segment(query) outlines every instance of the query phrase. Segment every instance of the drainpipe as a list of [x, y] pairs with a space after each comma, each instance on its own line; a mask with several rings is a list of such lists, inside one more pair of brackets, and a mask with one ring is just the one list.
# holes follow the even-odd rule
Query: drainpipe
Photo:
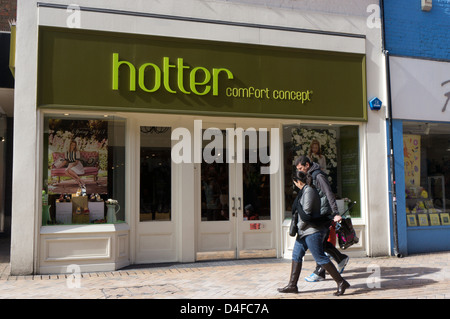
[[394, 149], [393, 144], [393, 135], [392, 112], [391, 87], [390, 78], [390, 65], [389, 52], [386, 48], [386, 43], [384, 17], [384, 0], [380, 0], [381, 12], [382, 36], [382, 49], [385, 56], [386, 79], [387, 87], [387, 97], [388, 101], [387, 106], [388, 114], [389, 136], [389, 152], [390, 178], [391, 190], [392, 204], [393, 226], [393, 232], [394, 248], [393, 246], [394, 256], [400, 258], [404, 256], [399, 252], [398, 233], [397, 210], [396, 188], [395, 171]]

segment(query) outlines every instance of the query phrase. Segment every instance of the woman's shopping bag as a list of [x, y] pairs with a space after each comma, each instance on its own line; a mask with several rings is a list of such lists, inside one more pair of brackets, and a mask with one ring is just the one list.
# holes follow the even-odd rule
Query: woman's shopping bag
[[330, 232], [327, 241], [331, 243], [334, 246], [336, 246], [336, 237], [337, 239], [336, 232], [336, 224], [337, 223], [333, 222], [332, 226], [329, 227]]
[[292, 238], [293, 237], [297, 236], [298, 232], [298, 225], [297, 227], [298, 221], [298, 213], [296, 210], [293, 214], [291, 221], [289, 232], [289, 234]]
[[353, 227], [352, 222], [350, 217], [345, 218], [343, 217], [341, 221], [336, 224], [336, 231], [338, 239], [339, 247], [342, 249], [346, 249], [354, 244], [358, 243], [359, 239], [356, 235], [356, 233]]
[[356, 233], [352, 224], [351, 217], [349, 216], [344, 217], [353, 207], [357, 203], [353, 201], [342, 215], [342, 220], [336, 224], [335, 228], [338, 240], [339, 246], [342, 249], [346, 249], [354, 244], [358, 243], [359, 239], [356, 235]]

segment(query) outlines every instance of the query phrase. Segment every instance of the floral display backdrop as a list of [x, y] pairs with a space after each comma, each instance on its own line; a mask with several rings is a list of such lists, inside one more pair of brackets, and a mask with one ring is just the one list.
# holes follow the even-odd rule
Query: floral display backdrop
[[108, 143], [106, 134], [107, 130], [106, 121], [94, 120], [72, 121], [68, 121], [56, 119], [57, 120], [49, 119], [49, 150], [52, 152], [64, 152], [68, 150], [71, 140], [76, 139], [79, 150], [90, 151], [102, 151], [106, 152]]
[[[330, 129], [313, 129], [300, 127], [292, 129], [292, 149], [294, 156], [294, 162], [297, 157], [304, 155], [305, 156], [309, 156], [311, 141], [316, 140], [320, 143], [321, 151], [322, 155], [326, 157], [326, 170], [323, 171], [328, 175], [328, 179], [333, 190], [336, 194], [337, 185], [333, 182], [337, 180], [337, 134], [336, 130]], [[317, 162], [314, 158], [311, 160]]]

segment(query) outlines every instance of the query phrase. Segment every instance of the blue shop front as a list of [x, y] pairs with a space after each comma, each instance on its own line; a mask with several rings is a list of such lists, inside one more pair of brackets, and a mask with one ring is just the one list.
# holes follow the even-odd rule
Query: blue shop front
[[[390, 68], [391, 77], [392, 123], [395, 168], [395, 180], [397, 207], [397, 225], [391, 222], [391, 241], [394, 245], [394, 227], [397, 227], [399, 253], [403, 255], [450, 250], [450, 63], [448, 62], [399, 57], [391, 57]], [[395, 212], [391, 211], [391, 221]]]

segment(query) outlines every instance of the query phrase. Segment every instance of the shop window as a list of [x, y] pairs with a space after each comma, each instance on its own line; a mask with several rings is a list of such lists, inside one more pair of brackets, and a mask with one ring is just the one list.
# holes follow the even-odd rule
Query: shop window
[[171, 215], [171, 131], [171, 127], [141, 126], [140, 129], [140, 222], [153, 221], [171, 221]]
[[125, 120], [120, 118], [103, 116], [76, 116], [68, 115], [46, 115], [44, 119], [43, 175], [42, 212], [42, 225], [50, 225], [120, 223], [125, 221]]
[[433, 226], [450, 225], [449, 217], [450, 209], [450, 124], [414, 122], [407, 122], [405, 121], [403, 125], [403, 148], [404, 158], [406, 209], [407, 223], [408, 227], [421, 226], [429, 227]]
[[355, 125], [306, 125], [287, 125], [283, 127], [284, 159], [284, 164], [285, 218], [291, 218], [292, 214], [292, 204], [297, 194], [297, 190], [292, 181], [292, 175], [295, 169], [294, 164], [296, 158], [300, 156], [307, 156], [315, 163], [320, 166], [321, 170], [326, 174], [332, 190], [337, 200], [338, 209], [342, 213], [346, 211], [350, 202], [356, 202], [347, 215], [357, 218], [361, 217], [360, 202], [360, 177], [359, 170], [360, 166], [359, 151], [359, 126]]

